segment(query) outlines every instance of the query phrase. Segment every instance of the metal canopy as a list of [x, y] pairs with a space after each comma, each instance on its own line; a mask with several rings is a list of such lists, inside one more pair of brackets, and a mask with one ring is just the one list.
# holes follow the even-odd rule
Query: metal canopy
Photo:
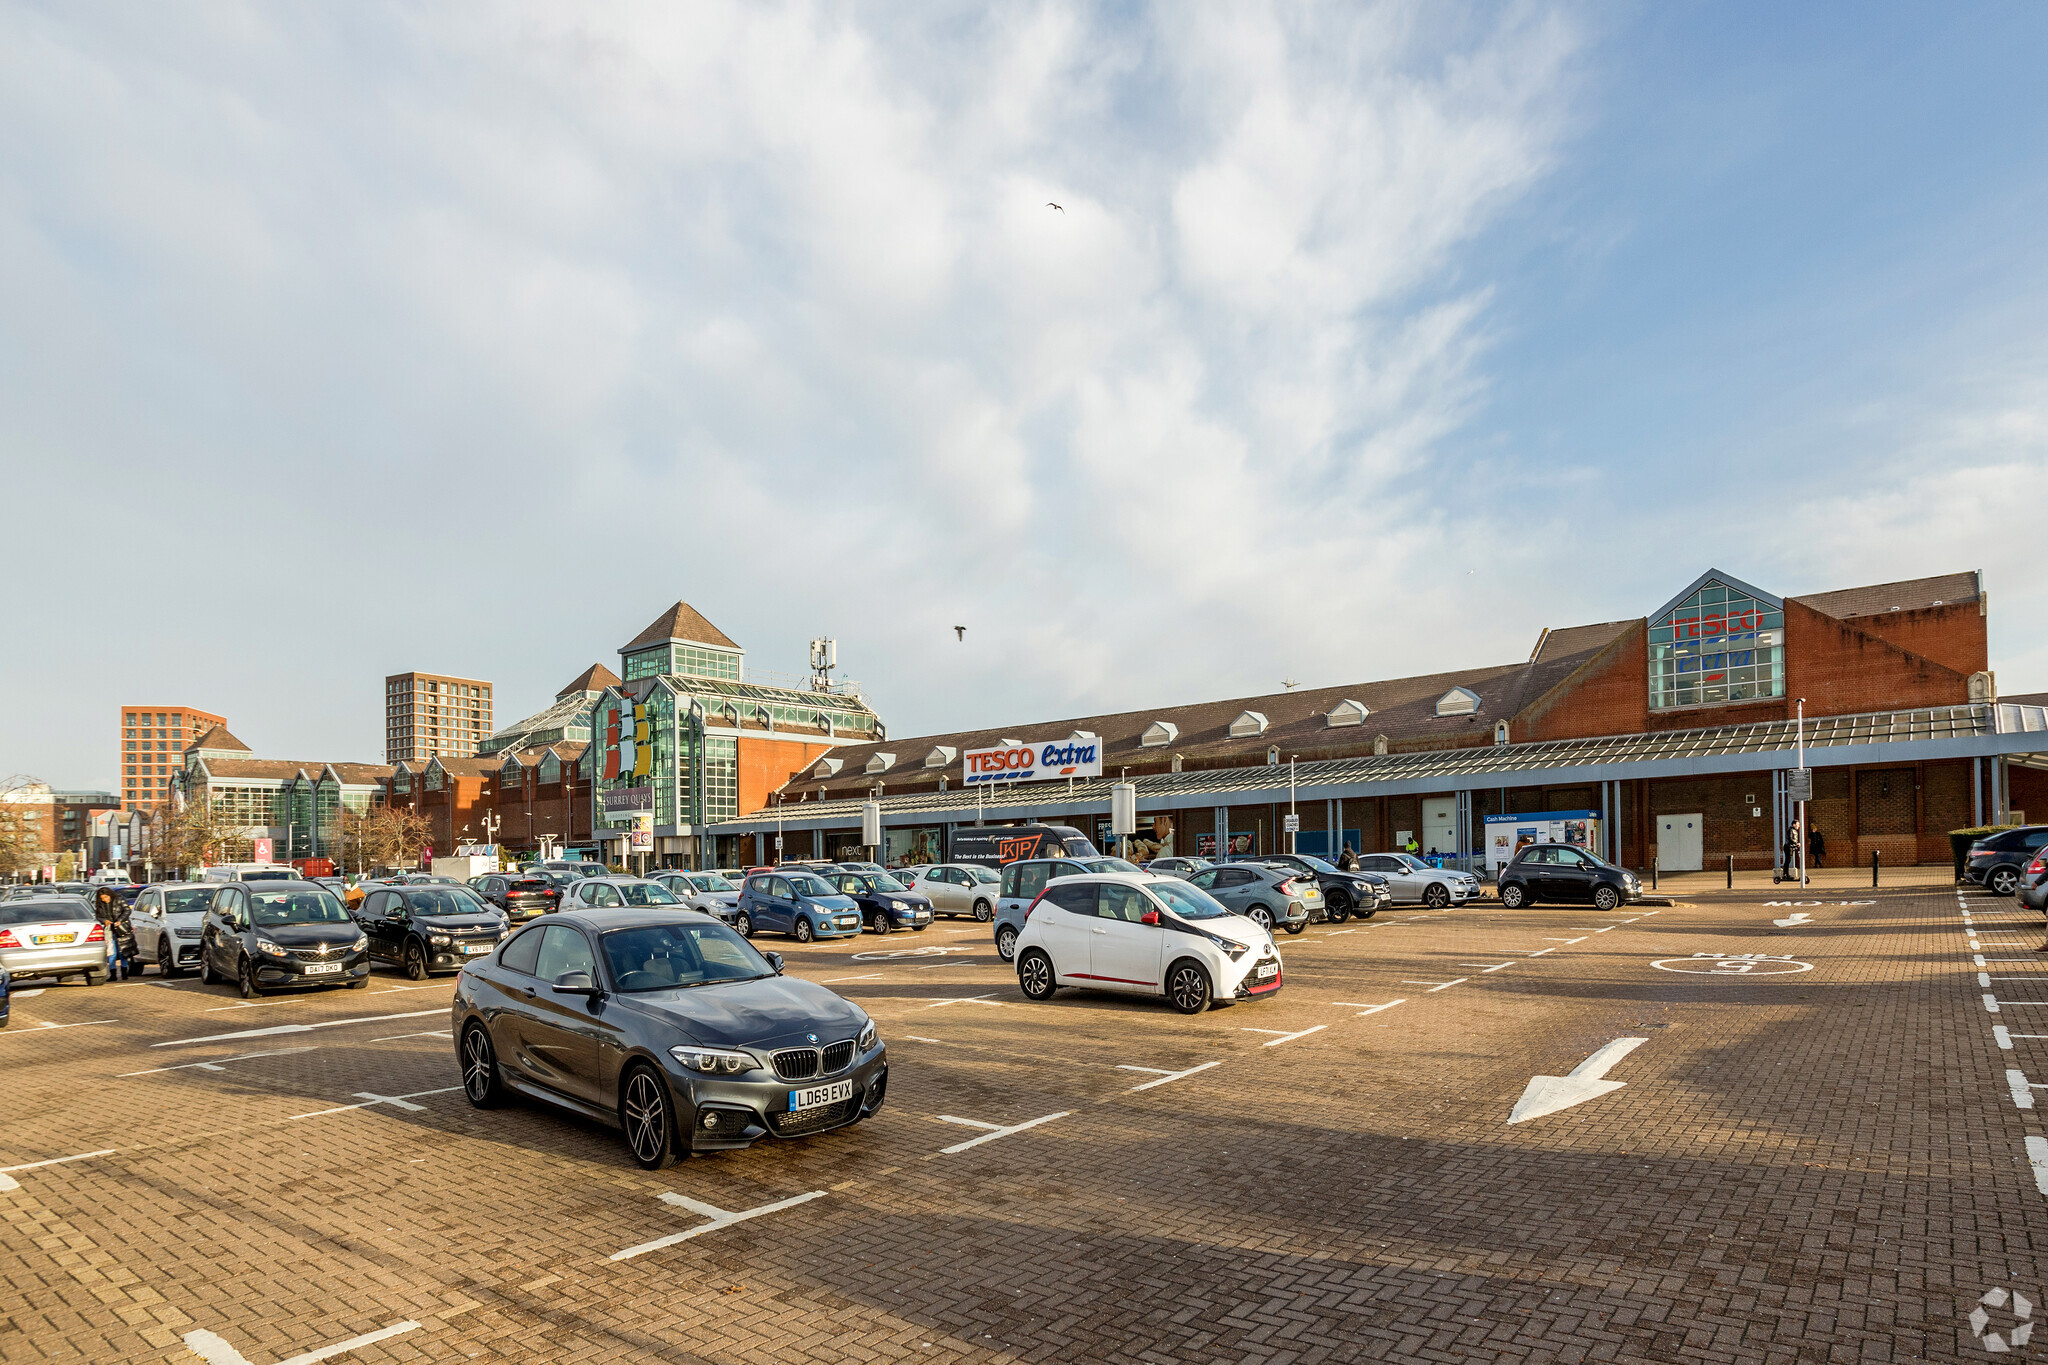
[[[1763, 771], [1793, 766], [1796, 723], [1790, 720], [1689, 730], [1368, 756], [1299, 764], [1292, 775], [1299, 801], [1435, 793], [1493, 787], [1555, 785]], [[1810, 719], [1805, 724], [1806, 761], [1818, 767], [2010, 755], [2019, 763], [2048, 765], [2048, 707], [1974, 704]], [[960, 822], [980, 818], [1015, 820], [1108, 811], [1112, 776], [1066, 785], [1052, 782], [881, 797], [884, 825]], [[1141, 812], [1202, 805], [1261, 804], [1290, 789], [1290, 769], [1284, 763], [1133, 777]], [[710, 828], [708, 834], [733, 834], [858, 826], [864, 799], [788, 803]]]

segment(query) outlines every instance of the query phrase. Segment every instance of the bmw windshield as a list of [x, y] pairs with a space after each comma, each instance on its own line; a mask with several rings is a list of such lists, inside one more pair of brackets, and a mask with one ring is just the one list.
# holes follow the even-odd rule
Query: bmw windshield
[[1165, 903], [1179, 917], [1186, 920], [1204, 920], [1226, 916], [1233, 913], [1205, 892], [1184, 882], [1173, 881], [1148, 885], [1146, 889]]
[[600, 939], [618, 991], [628, 993], [684, 988], [724, 982], [751, 980], [775, 975], [773, 969], [757, 951], [734, 931], [716, 922], [672, 924], [613, 930]]

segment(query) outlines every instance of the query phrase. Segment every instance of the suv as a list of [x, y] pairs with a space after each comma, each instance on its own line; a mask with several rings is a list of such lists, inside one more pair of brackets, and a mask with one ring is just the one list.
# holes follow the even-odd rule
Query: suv
[[464, 888], [422, 886], [378, 889], [365, 898], [356, 914], [373, 956], [401, 966], [411, 980], [425, 981], [436, 971], [459, 970], [471, 958], [488, 955], [508, 930], [507, 918], [500, 911]]
[[2024, 868], [2048, 846], [2048, 826], [2034, 825], [2001, 831], [1976, 841], [1969, 849], [1964, 875], [1968, 881], [1981, 885], [1997, 896], [2013, 895], [2018, 888]]
[[1339, 924], [1354, 915], [1362, 919], [1369, 919], [1393, 898], [1384, 878], [1372, 872], [1346, 872], [1324, 859], [1312, 855], [1272, 854], [1258, 860], [1269, 866], [1282, 867], [1311, 879], [1322, 892], [1328, 921]]
[[306, 881], [234, 882], [218, 886], [202, 923], [199, 963], [203, 983], [237, 982], [244, 998], [253, 998], [273, 990], [342, 985], [362, 990], [368, 983], [370, 968], [367, 938], [339, 900], [329, 890]]
[[1090, 871], [1078, 858], [1024, 859], [1002, 867], [995, 915], [994, 942], [999, 956], [1005, 961], [1012, 961], [1018, 935], [1023, 928], [1031, 906], [1052, 878], [1085, 875]]
[[498, 873], [474, 878], [472, 888], [481, 899], [501, 910], [515, 924], [556, 909], [562, 893], [561, 889], [545, 878], [531, 875]]
[[197, 965], [205, 913], [218, 889], [214, 884], [162, 884], [146, 887], [131, 910], [130, 923], [136, 942], [138, 964], [154, 961], [165, 978], [180, 976], [185, 968]]
[[1606, 861], [1579, 846], [1557, 843], [1538, 843], [1523, 847], [1498, 875], [1498, 894], [1502, 906], [1515, 910], [1542, 901], [1588, 904], [1605, 912], [1640, 898], [1641, 886], [1635, 874]]

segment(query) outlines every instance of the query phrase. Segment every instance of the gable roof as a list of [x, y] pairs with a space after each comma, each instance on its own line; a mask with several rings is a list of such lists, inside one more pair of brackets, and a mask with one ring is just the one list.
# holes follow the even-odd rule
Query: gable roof
[[1962, 572], [1801, 596], [1791, 599], [1838, 620], [1887, 613], [1894, 610], [1911, 611], [1977, 601], [1981, 593], [1979, 572]]
[[717, 646], [736, 650], [740, 647], [687, 603], [678, 601], [625, 645], [621, 647], [621, 652], [630, 651], [643, 646], [673, 640]]
[[557, 700], [579, 693], [600, 692], [606, 688], [619, 684], [621, 680], [618, 676], [601, 663], [595, 663], [555, 694]]
[[1775, 609], [1782, 610], [1783, 604], [1782, 598], [1717, 569], [1710, 568], [1649, 615], [1647, 619], [1653, 623], [1659, 621], [1676, 607], [1711, 582], [1717, 582], [1726, 587], [1735, 589]]
[[216, 724], [203, 733], [199, 738], [189, 745], [187, 749], [230, 751], [249, 753], [253, 752], [249, 747], [227, 731], [224, 725]]

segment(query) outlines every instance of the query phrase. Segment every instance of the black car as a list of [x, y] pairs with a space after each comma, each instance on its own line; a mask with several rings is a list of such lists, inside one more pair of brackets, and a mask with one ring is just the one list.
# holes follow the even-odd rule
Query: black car
[[1588, 904], [1603, 912], [1640, 898], [1641, 887], [1636, 875], [1574, 844], [1538, 843], [1523, 847], [1501, 871], [1497, 880], [1499, 901], [1505, 908], [1516, 909], [1542, 901]]
[[563, 888], [544, 876], [519, 873], [486, 874], [477, 880], [476, 892], [481, 899], [503, 911], [513, 924], [522, 923], [536, 915], [550, 912], [558, 907]]
[[929, 898], [906, 888], [902, 882], [887, 872], [837, 872], [824, 875], [826, 880], [855, 902], [867, 927], [874, 932], [885, 934], [893, 929], [926, 930], [932, 922], [933, 912]]
[[759, 952], [733, 929], [698, 911], [622, 907], [562, 912], [522, 928], [487, 958], [470, 964], [457, 983], [453, 1009], [455, 1044], [466, 1096], [477, 1108], [492, 1108], [513, 1092], [620, 1127], [637, 1164], [653, 1171], [690, 1152], [745, 1147], [763, 1137], [794, 1138], [845, 1126], [873, 1114], [884, 1101], [888, 1060], [874, 1024], [860, 1007], [815, 983], [783, 975], [780, 955]]
[[464, 888], [443, 886], [383, 888], [366, 896], [355, 912], [373, 957], [401, 965], [409, 979], [424, 980], [437, 971], [454, 971], [491, 952], [507, 931], [508, 921], [503, 913]]
[[310, 881], [227, 882], [215, 892], [202, 924], [199, 962], [203, 983], [235, 981], [246, 999], [276, 990], [344, 985], [359, 989], [367, 985], [370, 969], [368, 941], [337, 895]]
[[527, 868], [528, 873], [536, 872], [565, 873], [573, 880], [610, 875], [612, 869], [601, 863], [584, 860], [550, 860]]
[[2001, 896], [2012, 895], [2019, 887], [2023, 872], [2030, 861], [2048, 847], [2048, 826], [2034, 825], [2001, 831], [1974, 842], [1968, 851], [1964, 878]]
[[1380, 908], [1392, 899], [1385, 878], [1372, 873], [1343, 871], [1324, 859], [1308, 855], [1274, 854], [1258, 859], [1269, 866], [1278, 866], [1312, 877], [1323, 892], [1323, 915], [1328, 922], [1341, 923], [1354, 915], [1362, 919], [1372, 918]]

